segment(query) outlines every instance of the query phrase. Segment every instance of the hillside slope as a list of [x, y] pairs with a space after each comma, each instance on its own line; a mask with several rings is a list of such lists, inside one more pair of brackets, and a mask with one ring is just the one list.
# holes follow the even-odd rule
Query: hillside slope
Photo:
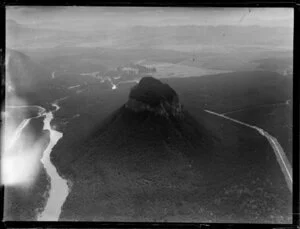
[[[130, 94], [127, 103], [112, 114], [99, 126], [81, 146], [71, 152], [63, 152], [64, 161], [55, 156], [54, 161], [61, 173], [73, 183], [72, 190], [63, 207], [60, 220], [144, 221], [185, 221], [242, 222], [279, 222], [279, 218], [274, 219], [270, 216], [283, 215], [287, 221], [290, 213], [291, 198], [271, 147], [266, 140], [255, 131], [207, 113], [200, 109], [195, 117], [183, 108], [180, 116], [173, 115], [170, 108], [166, 115], [156, 111], [162, 106], [150, 105], [151, 109], [146, 108], [145, 101], [141, 109], [133, 109], [128, 103], [131, 98]], [[143, 90], [139, 94], [137, 100], [146, 95], [152, 95]], [[169, 102], [163, 98], [160, 104]], [[173, 100], [178, 96], [175, 92]]]

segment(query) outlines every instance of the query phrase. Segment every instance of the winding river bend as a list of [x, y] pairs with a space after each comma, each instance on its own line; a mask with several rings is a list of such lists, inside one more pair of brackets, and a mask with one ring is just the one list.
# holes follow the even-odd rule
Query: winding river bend
[[60, 177], [54, 165], [51, 163], [50, 156], [53, 148], [57, 143], [64, 135], [51, 127], [51, 122], [55, 116], [52, 114], [60, 109], [58, 102], [67, 98], [65, 97], [57, 100], [51, 105], [54, 107], [54, 110], [46, 111], [46, 109], [40, 106], [6, 106], [6, 108], [29, 108], [33, 107], [38, 108], [38, 115], [30, 118], [25, 119], [19, 124], [11, 138], [6, 140], [5, 149], [6, 150], [10, 148], [16, 144], [18, 144], [18, 140], [24, 128], [29, 124], [30, 120], [34, 118], [38, 118], [44, 116], [43, 124], [43, 130], [48, 130], [50, 134], [50, 141], [47, 147], [44, 151], [41, 161], [47, 173], [50, 178], [50, 189], [45, 191], [49, 193], [47, 201], [45, 206], [42, 212], [38, 214], [37, 219], [39, 221], [58, 221], [61, 212], [61, 208], [65, 200], [69, 193], [69, 188], [66, 180]]
[[53, 117], [53, 113], [60, 109], [59, 105], [56, 102], [51, 105], [54, 106], [56, 110], [43, 113], [45, 114], [44, 124], [44, 130], [48, 130], [50, 133], [50, 140], [49, 144], [45, 150], [42, 157], [41, 161], [43, 164], [46, 171], [50, 178], [50, 185], [49, 196], [45, 207], [42, 213], [37, 216], [38, 221], [58, 221], [61, 212], [61, 208], [65, 200], [69, 193], [69, 189], [66, 180], [60, 177], [55, 166], [51, 163], [50, 156], [52, 149], [63, 136], [63, 134], [56, 130], [52, 129], [50, 124]]
[[286, 181], [288, 189], [289, 189], [292, 194], [293, 179], [292, 176], [292, 168], [283, 149], [275, 137], [274, 137], [267, 132], [260, 128], [248, 124], [221, 114], [212, 111], [206, 110], [205, 111], [209, 113], [226, 119], [231, 121], [248, 127], [254, 129], [267, 139], [273, 149], [274, 152], [278, 163], [279, 164]]
[[25, 119], [19, 124], [13, 135], [11, 139], [7, 139], [7, 142], [5, 148], [6, 150], [18, 143], [18, 140], [23, 130], [33, 118], [38, 118], [44, 116], [44, 123], [43, 130], [48, 130], [50, 134], [50, 141], [47, 147], [43, 153], [43, 158], [42, 156], [41, 161], [47, 173], [50, 178], [50, 189], [45, 191], [49, 193], [45, 207], [42, 212], [38, 214], [37, 219], [39, 221], [57, 221], [59, 218], [61, 212], [61, 208], [67, 197], [69, 193], [69, 188], [67, 184], [67, 181], [60, 177], [54, 165], [51, 163], [50, 156], [53, 148], [57, 143], [63, 136], [62, 133], [54, 129], [52, 129], [51, 124], [52, 119], [54, 118], [53, 113], [60, 109], [58, 102], [66, 98], [67, 97], [57, 100], [51, 104], [55, 109], [46, 112], [46, 109], [40, 106], [6, 106], [6, 108], [26, 108], [35, 107], [39, 109], [38, 115], [37, 116]]

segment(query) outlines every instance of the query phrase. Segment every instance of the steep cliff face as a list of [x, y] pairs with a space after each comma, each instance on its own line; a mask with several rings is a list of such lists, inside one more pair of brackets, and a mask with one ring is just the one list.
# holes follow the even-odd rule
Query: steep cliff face
[[152, 77], [143, 77], [137, 86], [133, 87], [130, 93], [128, 102], [124, 106], [136, 112], [148, 111], [154, 113], [155, 115], [159, 115], [169, 118], [167, 117], [173, 116], [179, 118], [183, 118], [184, 114], [183, 113], [183, 107], [180, 103], [177, 93], [168, 85], [163, 83], [156, 79]]

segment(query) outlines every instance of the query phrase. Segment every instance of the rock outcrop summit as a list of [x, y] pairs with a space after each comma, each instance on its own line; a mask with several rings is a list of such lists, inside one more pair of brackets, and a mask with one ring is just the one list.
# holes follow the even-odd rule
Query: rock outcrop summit
[[152, 77], [143, 77], [137, 85], [133, 87], [129, 95], [129, 99], [125, 106], [125, 107], [130, 109], [136, 112], [149, 111], [155, 114], [155, 115], [159, 115], [167, 117], [173, 116], [179, 118], [183, 118], [183, 108], [179, 101], [177, 93], [167, 84], [165, 84], [158, 80]]

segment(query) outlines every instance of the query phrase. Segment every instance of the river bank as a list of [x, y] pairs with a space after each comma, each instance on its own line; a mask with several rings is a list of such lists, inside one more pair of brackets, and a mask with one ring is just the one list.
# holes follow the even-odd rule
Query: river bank
[[[52, 165], [50, 158], [51, 151], [58, 141], [62, 138], [63, 134], [52, 127], [51, 122], [55, 116], [52, 114], [60, 109], [58, 100], [50, 105], [55, 108], [49, 111], [40, 106], [7, 106], [11, 109], [29, 109], [38, 108], [37, 116], [35, 116], [23, 119], [19, 125], [14, 130], [10, 137], [6, 138], [5, 150], [17, 151], [26, 151], [27, 147], [30, 154], [32, 154], [33, 158], [26, 158], [19, 154], [14, 157], [11, 153], [7, 154], [7, 159], [18, 161], [23, 164], [30, 164], [34, 163], [35, 168], [28, 176], [33, 181], [21, 180], [15, 175], [12, 177], [9, 172], [12, 168], [7, 167], [12, 163], [5, 163], [5, 167], [3, 170], [5, 176], [3, 182], [9, 187], [6, 187], [5, 219], [10, 220], [25, 220], [58, 221], [61, 208], [69, 192], [69, 187], [66, 180], [60, 177], [54, 165]], [[14, 168], [14, 174], [20, 174]], [[21, 177], [27, 177], [23, 172]], [[20, 213], [21, 208], [25, 211]], [[29, 139], [31, 142], [27, 143]], [[30, 149], [31, 144], [33, 148]]]
[[56, 167], [52, 163], [50, 157], [51, 152], [53, 148], [57, 143], [63, 136], [63, 133], [56, 130], [51, 127], [51, 121], [54, 117], [53, 113], [60, 109], [59, 105], [57, 103], [52, 103], [52, 106], [55, 107], [55, 111], [50, 111], [45, 113], [44, 126], [44, 130], [48, 130], [50, 133], [50, 142], [48, 146], [44, 152], [41, 162], [42, 162], [46, 171], [50, 178], [50, 188], [48, 191], [49, 196], [45, 207], [43, 211], [38, 216], [38, 221], [57, 221], [61, 212], [61, 208], [69, 192], [69, 187], [66, 180], [59, 176]]

